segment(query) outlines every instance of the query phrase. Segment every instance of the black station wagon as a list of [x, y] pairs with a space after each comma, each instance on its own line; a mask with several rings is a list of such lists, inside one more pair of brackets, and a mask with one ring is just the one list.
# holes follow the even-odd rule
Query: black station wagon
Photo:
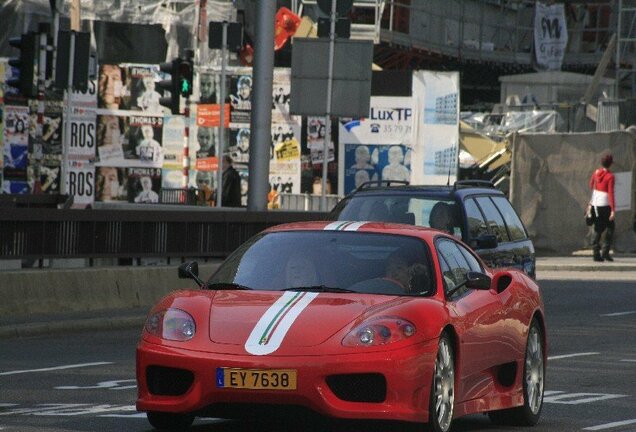
[[436, 228], [450, 233], [463, 241], [476, 251], [490, 267], [515, 267], [521, 269], [534, 278], [536, 264], [534, 247], [521, 220], [503, 192], [495, 188], [490, 182], [481, 180], [462, 180], [451, 186], [417, 186], [395, 181], [373, 182], [365, 183], [338, 203], [329, 215], [329, 220], [381, 221], [403, 223]]

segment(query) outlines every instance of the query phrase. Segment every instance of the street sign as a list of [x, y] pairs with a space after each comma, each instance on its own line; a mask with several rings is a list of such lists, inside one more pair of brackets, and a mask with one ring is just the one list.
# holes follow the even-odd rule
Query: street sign
[[[243, 29], [241, 23], [230, 22], [226, 23], [227, 27], [227, 49], [232, 52], [237, 52], [242, 49], [243, 41]], [[222, 49], [223, 27], [223, 22], [209, 22], [208, 41], [208, 47], [211, 49]]]
[[[90, 33], [86, 32], [74, 32], [75, 36], [74, 46], [73, 67], [73, 89], [85, 92], [88, 87], [89, 66], [90, 52]], [[58, 40], [56, 62], [56, 67], [55, 86], [62, 89], [66, 89], [68, 85], [69, 65], [71, 31], [60, 31], [58, 34]]]
[[[344, 117], [365, 117], [369, 115], [371, 88], [373, 47], [373, 42], [369, 40], [353, 40], [336, 38], [334, 49], [331, 106], [330, 115]], [[317, 38], [294, 38], [292, 49], [292, 59], [290, 105], [290, 113], [296, 115], [313, 115], [318, 116], [326, 114], [329, 73], [329, 40]]]

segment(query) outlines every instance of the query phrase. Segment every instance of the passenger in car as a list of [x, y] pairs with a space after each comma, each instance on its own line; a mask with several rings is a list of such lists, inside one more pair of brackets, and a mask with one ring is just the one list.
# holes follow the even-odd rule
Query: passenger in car
[[437, 229], [446, 232], [450, 234], [454, 234], [454, 227], [457, 226], [454, 207], [447, 203], [440, 201], [433, 206], [429, 218], [429, 227]]

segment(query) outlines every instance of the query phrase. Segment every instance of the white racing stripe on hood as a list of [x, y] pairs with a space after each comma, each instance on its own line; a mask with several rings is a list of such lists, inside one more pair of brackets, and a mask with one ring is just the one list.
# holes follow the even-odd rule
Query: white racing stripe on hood
[[246, 351], [254, 355], [267, 355], [277, 350], [280, 346], [284, 338], [294, 322], [300, 314], [319, 293], [309, 292], [288, 291], [283, 294], [265, 313], [260, 319], [252, 331], [245, 344]]

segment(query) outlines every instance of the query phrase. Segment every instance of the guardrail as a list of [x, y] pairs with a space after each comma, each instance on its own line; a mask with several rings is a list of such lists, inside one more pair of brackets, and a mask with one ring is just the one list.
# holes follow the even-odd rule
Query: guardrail
[[252, 236], [264, 229], [281, 223], [324, 219], [328, 213], [279, 211], [249, 212], [244, 209], [204, 209], [200, 207], [195, 212], [186, 209], [157, 211], [153, 209], [100, 209], [78, 210], [53, 209], [3, 208], [0, 212], [0, 260], [63, 258], [117, 258], [172, 257], [225, 257]]

